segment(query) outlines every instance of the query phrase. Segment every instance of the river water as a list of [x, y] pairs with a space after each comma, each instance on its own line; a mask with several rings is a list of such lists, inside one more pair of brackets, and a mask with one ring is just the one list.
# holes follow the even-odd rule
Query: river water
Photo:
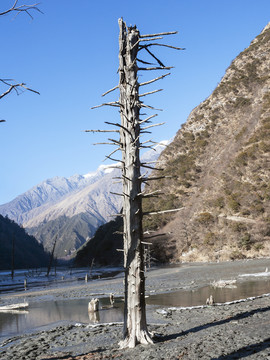
[[[35, 328], [65, 320], [71, 322], [84, 323], [89, 324], [115, 322], [123, 321], [123, 299], [119, 297], [115, 299], [115, 303], [113, 307], [110, 306], [109, 297], [100, 297], [100, 311], [94, 314], [88, 314], [88, 305], [89, 299], [74, 299], [53, 301], [55, 300], [30, 303], [29, 307], [23, 311], [0, 313], [0, 337], [7, 336], [14, 336], [31, 330]], [[162, 307], [179, 306], [187, 307], [205, 304], [207, 298], [212, 295], [215, 302], [226, 302], [260, 295], [270, 292], [270, 282], [269, 277], [262, 279], [256, 279], [237, 282], [232, 288], [216, 288], [212, 286], [206, 286], [191, 290], [182, 290], [166, 293], [149, 295], [146, 299], [147, 305], [154, 305]]]

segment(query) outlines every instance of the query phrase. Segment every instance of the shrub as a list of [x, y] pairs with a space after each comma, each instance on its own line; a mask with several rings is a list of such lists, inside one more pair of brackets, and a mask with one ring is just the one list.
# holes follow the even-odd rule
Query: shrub
[[214, 207], [218, 207], [219, 209], [224, 208], [225, 204], [224, 197], [220, 197], [216, 198], [214, 201], [213, 199], [213, 203], [212, 203]]
[[250, 210], [248, 209], [243, 209], [241, 213], [243, 215], [250, 215]]
[[236, 222], [234, 223], [232, 223], [231, 227], [233, 231], [238, 232], [242, 232], [247, 230], [247, 228], [245, 224], [244, 223]]
[[238, 250], [234, 250], [230, 255], [230, 259], [233, 260], [244, 259], [247, 257]]
[[238, 141], [242, 138], [244, 134], [247, 130], [247, 128], [248, 127], [244, 126], [239, 133], [235, 136], [235, 140]]
[[242, 248], [246, 250], [250, 250], [251, 248], [251, 246], [252, 242], [251, 237], [249, 233], [245, 233], [240, 239], [238, 244], [240, 248]]
[[251, 104], [251, 100], [249, 98], [241, 97], [237, 97], [234, 103], [234, 107], [236, 108], [250, 105]]
[[203, 241], [205, 245], [214, 245], [214, 243], [216, 239], [216, 234], [212, 232], [209, 232], [205, 234], [204, 241]]
[[260, 150], [265, 153], [268, 152], [270, 152], [270, 145], [269, 143], [265, 143], [263, 140], [259, 145]]
[[231, 197], [228, 199], [228, 203], [229, 209], [230, 207], [233, 211], [238, 212], [241, 206], [239, 202]]
[[255, 201], [251, 206], [252, 210], [256, 212], [257, 213], [264, 213], [265, 210], [263, 204], [261, 202], [257, 201]]
[[191, 132], [184, 132], [183, 135], [184, 139], [189, 142], [192, 141], [196, 140], [195, 139], [195, 137], [193, 133]]
[[242, 152], [237, 156], [235, 160], [235, 164], [238, 166], [247, 166], [247, 162], [248, 158], [246, 152], [242, 151], [244, 152]]
[[201, 149], [202, 148], [204, 148], [208, 143], [209, 142], [205, 139], [201, 138], [197, 138], [196, 141], [196, 146]]
[[200, 213], [196, 220], [201, 224], [208, 224], [214, 222], [214, 217], [211, 213], [207, 212], [203, 212], [201, 213]]
[[257, 243], [255, 244], [254, 244], [253, 248], [257, 251], [264, 249], [264, 244], [262, 243]]

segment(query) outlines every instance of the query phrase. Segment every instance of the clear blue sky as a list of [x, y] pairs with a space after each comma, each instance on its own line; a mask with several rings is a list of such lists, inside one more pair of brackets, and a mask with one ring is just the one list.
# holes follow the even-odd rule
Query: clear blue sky
[[[270, 0], [169, 0], [163, 1], [93, 0], [44, 0], [39, 6], [43, 14], [32, 12], [34, 21], [24, 14], [15, 17], [11, 14], [0, 18], [1, 49], [0, 68], [0, 77], [15, 79], [40, 92], [40, 96], [26, 91], [19, 96], [12, 94], [0, 100], [0, 119], [6, 119], [7, 123], [0, 123], [0, 148], [1, 152], [0, 181], [0, 204], [7, 202], [45, 179], [56, 176], [68, 177], [74, 174], [83, 174], [95, 170], [112, 148], [108, 146], [91, 146], [92, 143], [106, 140], [105, 135], [85, 133], [85, 129], [104, 128], [103, 121], [118, 121], [119, 113], [113, 108], [90, 109], [106, 100], [110, 101], [117, 100], [119, 94], [115, 92], [102, 99], [101, 94], [118, 84], [118, 18], [122, 16], [128, 25], [136, 25], [142, 34], [177, 30], [179, 34], [165, 38], [169, 44], [187, 48], [182, 52], [169, 49], [154, 49], [166, 66], [173, 65], [172, 75], [155, 84], [157, 88], [165, 88], [162, 93], [148, 96], [147, 103], [162, 109], [157, 122], [167, 121], [165, 126], [154, 129], [152, 138], [156, 140], [168, 139], [174, 136], [193, 108], [210, 95], [224, 74], [231, 62], [270, 21]], [[1, 0], [0, 11], [12, 5], [14, 0]], [[143, 75], [145, 80], [160, 74], [148, 73]], [[24, 0], [20, 3], [31, 3], [31, 0]]]

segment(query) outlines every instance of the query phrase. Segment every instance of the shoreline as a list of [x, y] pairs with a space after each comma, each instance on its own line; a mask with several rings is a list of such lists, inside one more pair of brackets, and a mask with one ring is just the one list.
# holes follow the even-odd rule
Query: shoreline
[[[140, 345], [133, 349], [119, 350], [118, 343], [122, 337], [122, 325], [116, 324], [99, 324], [93, 325], [64, 321], [35, 329], [25, 334], [9, 338], [5, 337], [1, 338], [0, 359], [11, 360], [31, 359], [35, 360], [54, 359], [139, 359], [231, 359], [245, 356], [249, 359], [264, 359], [270, 356], [270, 339], [268, 335], [270, 328], [270, 296], [265, 296], [242, 302], [197, 308], [184, 309], [167, 307], [164, 312], [157, 312], [163, 306], [147, 305], [147, 318], [149, 325], [149, 330], [155, 333], [155, 345], [145, 346]], [[195, 289], [221, 279], [233, 279], [240, 275], [262, 273], [270, 263], [270, 258], [226, 263], [196, 264], [186, 264], [179, 267], [159, 268], [147, 271], [146, 293], [158, 294], [183, 289]], [[30, 290], [22, 294], [10, 293], [1, 296], [3, 303], [21, 302], [22, 296], [28, 302], [46, 301], [50, 299], [67, 299], [88, 298], [96, 294], [104, 296], [112, 292], [117, 296], [123, 293], [122, 277], [95, 280], [86, 284], [52, 289]]]

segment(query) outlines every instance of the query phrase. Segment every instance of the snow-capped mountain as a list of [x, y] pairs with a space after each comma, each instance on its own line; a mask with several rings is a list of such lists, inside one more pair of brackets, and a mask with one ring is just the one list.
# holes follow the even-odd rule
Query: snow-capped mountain
[[[0, 206], [0, 214], [5, 215], [16, 222], [23, 225], [27, 229], [28, 233], [35, 236], [44, 246], [46, 250], [51, 250], [56, 235], [57, 235], [56, 250], [57, 257], [69, 256], [88, 239], [92, 237], [99, 226], [112, 219], [112, 216], [120, 212], [122, 204], [122, 198], [114, 193], [121, 193], [121, 184], [112, 178], [120, 176], [120, 170], [113, 168], [112, 165], [100, 165], [97, 171], [82, 175], [75, 175], [68, 178], [60, 177], [56, 177], [44, 181], [8, 203]], [[154, 150], [147, 151], [142, 157], [142, 161], [156, 161], [160, 153], [164, 149], [164, 145], [157, 145]]]

